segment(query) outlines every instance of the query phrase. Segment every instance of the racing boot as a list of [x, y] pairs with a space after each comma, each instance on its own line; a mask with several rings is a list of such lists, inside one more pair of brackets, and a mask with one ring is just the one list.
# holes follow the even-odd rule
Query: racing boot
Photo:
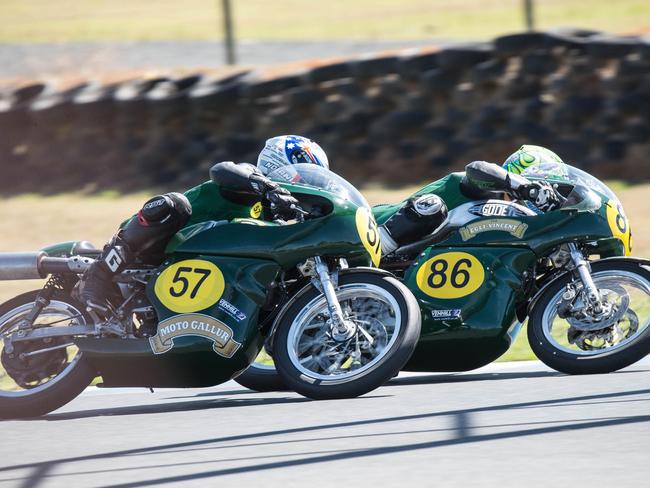
[[106, 315], [111, 309], [109, 298], [114, 296], [119, 293], [116, 286], [112, 280], [115, 275], [120, 272], [126, 267], [127, 261], [128, 248], [118, 234], [105, 246], [101, 255], [96, 261], [92, 263], [84, 273], [80, 285], [79, 296], [82, 303], [91, 309]]
[[431, 233], [436, 229], [447, 219], [448, 211], [445, 202], [438, 196], [434, 194], [427, 194], [411, 198], [379, 228], [382, 244], [382, 255], [388, 255], [400, 247], [413, 243]]

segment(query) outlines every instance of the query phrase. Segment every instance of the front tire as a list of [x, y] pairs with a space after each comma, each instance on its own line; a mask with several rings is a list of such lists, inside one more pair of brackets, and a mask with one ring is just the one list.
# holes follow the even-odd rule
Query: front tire
[[[80, 394], [94, 379], [96, 373], [84, 359], [80, 351], [74, 346], [32, 356], [25, 360], [20, 360], [15, 351], [11, 354], [7, 353], [2, 335], [14, 329], [19, 321], [30, 311], [39, 292], [34, 290], [18, 296], [0, 305], [0, 350], [2, 354], [2, 362], [0, 366], [0, 418], [19, 418], [40, 416], [50, 412], [66, 404]], [[81, 304], [63, 292], [55, 292], [49, 304], [37, 318], [35, 324], [45, 327], [49, 322], [54, 325], [63, 327], [74, 323], [82, 325], [92, 321]], [[49, 347], [52, 343], [45, 345], [39, 344], [35, 348], [36, 341], [17, 343], [27, 353], [42, 347]], [[39, 374], [29, 369], [33, 370], [46, 368], [51, 375], [39, 379]]]
[[557, 316], [558, 302], [567, 284], [571, 279], [569, 275], [549, 285], [539, 298], [531, 311], [528, 323], [528, 340], [531, 348], [538, 358], [548, 366], [558, 371], [568, 374], [596, 374], [613, 372], [630, 365], [645, 357], [650, 351], [650, 271], [635, 262], [620, 260], [611, 261], [596, 261], [591, 264], [594, 282], [602, 296], [603, 292], [627, 296], [627, 309], [613, 326], [585, 333], [572, 327], [568, 321]]
[[356, 325], [356, 334], [346, 341], [336, 342], [329, 334], [327, 305], [324, 295], [311, 285], [301, 291], [279, 319], [274, 339], [274, 358], [276, 367], [283, 381], [288, 387], [305, 396], [314, 399], [327, 399], [350, 398], [365, 394], [380, 386], [397, 374], [413, 353], [419, 337], [421, 316], [419, 307], [415, 298], [407, 288], [395, 278], [378, 272], [365, 271], [341, 273], [336, 293], [344, 313]]

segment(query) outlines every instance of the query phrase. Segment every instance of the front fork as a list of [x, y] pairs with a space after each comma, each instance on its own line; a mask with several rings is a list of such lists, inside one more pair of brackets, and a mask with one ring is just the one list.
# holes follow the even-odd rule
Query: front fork
[[347, 319], [344, 315], [336, 293], [334, 281], [330, 273], [328, 265], [319, 255], [314, 258], [314, 274], [311, 279], [315, 281], [316, 286], [321, 289], [326, 299], [331, 322], [331, 329], [332, 337], [338, 341], [344, 341], [349, 339], [354, 336], [356, 329], [354, 323]]
[[570, 269], [580, 280], [585, 291], [586, 298], [594, 313], [600, 315], [603, 311], [603, 307], [600, 295], [591, 275], [591, 269], [589, 263], [585, 258], [575, 243], [569, 243], [568, 247], [571, 263]]
[[[372, 345], [374, 343], [374, 339], [368, 331], [362, 326], [356, 323], [344, 314], [336, 293], [337, 281], [337, 272], [331, 273], [327, 264], [319, 255], [309, 260], [298, 266], [301, 273], [305, 276], [311, 277], [312, 282], [316, 288], [322, 292], [325, 297], [328, 306], [328, 310], [330, 318], [329, 323], [331, 337], [338, 342], [346, 342], [357, 334], [357, 332], [364, 336], [368, 343]], [[347, 269], [347, 262], [342, 258], [339, 263], [339, 268], [343, 269]]]

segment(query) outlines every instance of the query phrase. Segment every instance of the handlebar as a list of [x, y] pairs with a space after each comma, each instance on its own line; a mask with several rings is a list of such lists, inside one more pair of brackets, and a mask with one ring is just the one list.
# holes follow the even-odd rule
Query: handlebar
[[294, 211], [296, 213], [296, 217], [299, 222], [304, 222], [305, 218], [305, 217], [311, 215], [306, 211], [297, 205], [294, 204], [290, 206], [290, 209]]

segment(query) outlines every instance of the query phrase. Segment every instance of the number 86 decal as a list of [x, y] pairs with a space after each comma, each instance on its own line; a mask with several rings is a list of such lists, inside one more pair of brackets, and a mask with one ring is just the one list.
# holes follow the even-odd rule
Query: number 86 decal
[[451, 299], [463, 297], [476, 291], [483, 283], [485, 279], [485, 272], [483, 266], [478, 259], [470, 254], [462, 252], [448, 252], [430, 258], [421, 265], [416, 274], [416, 282], [419, 289], [432, 298]]

